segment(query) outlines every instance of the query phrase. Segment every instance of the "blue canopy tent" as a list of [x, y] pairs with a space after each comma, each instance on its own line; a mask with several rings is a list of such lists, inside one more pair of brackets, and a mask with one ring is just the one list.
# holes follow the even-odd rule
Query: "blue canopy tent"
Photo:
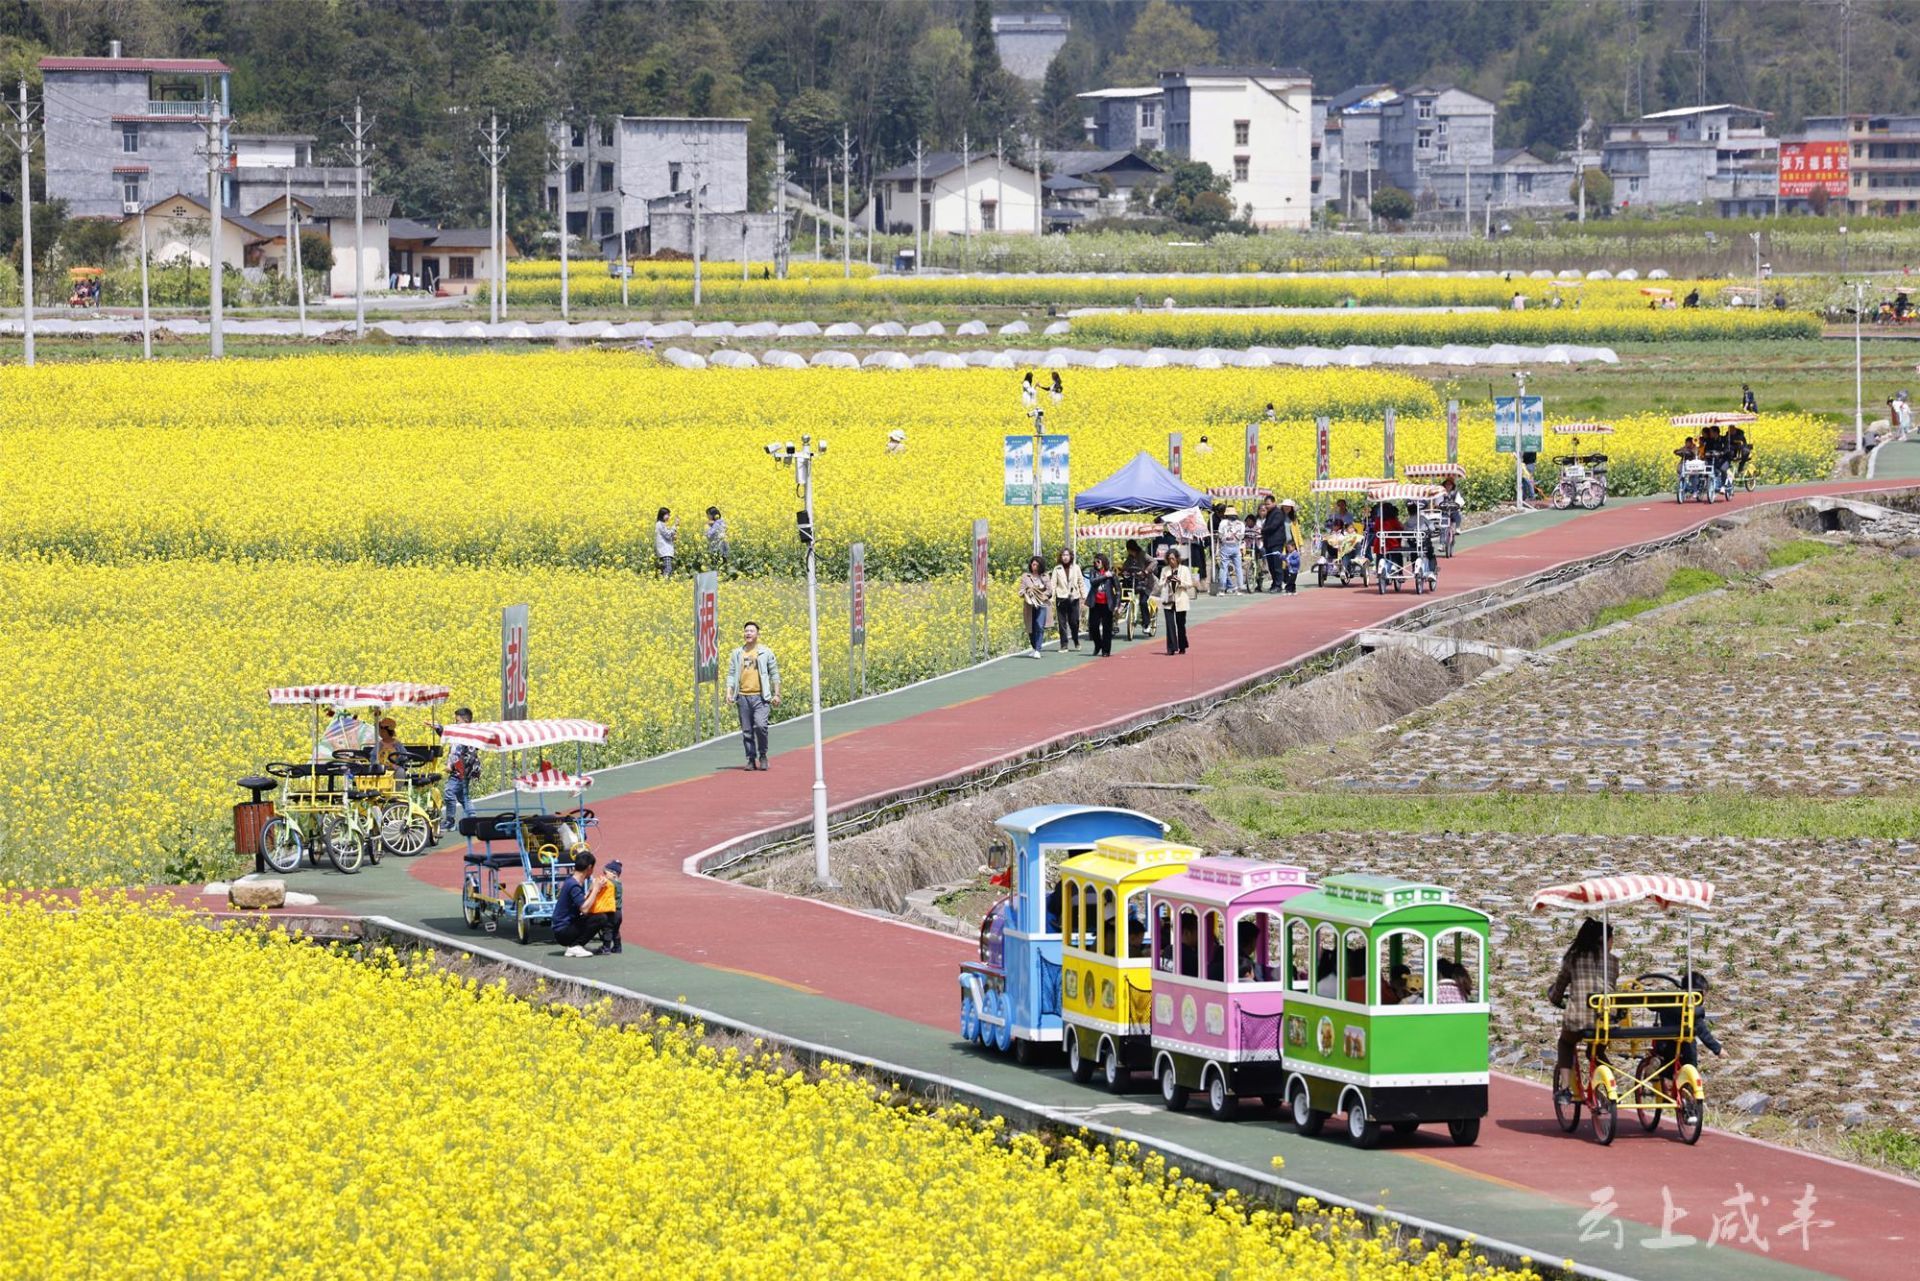
[[1113, 476], [1075, 495], [1076, 510], [1098, 513], [1171, 512], [1194, 506], [1207, 507], [1210, 501], [1205, 493], [1186, 485], [1159, 462], [1143, 450]]

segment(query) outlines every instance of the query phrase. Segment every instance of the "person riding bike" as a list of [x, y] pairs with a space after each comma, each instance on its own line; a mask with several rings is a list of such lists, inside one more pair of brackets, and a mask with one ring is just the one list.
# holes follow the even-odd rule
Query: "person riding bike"
[[1700, 455], [1708, 464], [1710, 471], [1710, 495], [1724, 493], [1731, 498], [1732, 486], [1730, 467], [1731, 454], [1727, 440], [1716, 426], [1710, 425], [1703, 431], [1700, 442]]

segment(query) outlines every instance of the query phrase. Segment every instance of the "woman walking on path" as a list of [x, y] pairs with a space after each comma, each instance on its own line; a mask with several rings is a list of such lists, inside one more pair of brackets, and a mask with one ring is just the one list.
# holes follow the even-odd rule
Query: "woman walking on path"
[[1119, 586], [1109, 558], [1106, 554], [1096, 554], [1087, 584], [1088, 629], [1095, 656], [1109, 656], [1111, 652], [1115, 603], [1118, 598]]
[[1049, 577], [1053, 606], [1056, 612], [1061, 653], [1070, 647], [1077, 651], [1080, 647], [1080, 624], [1081, 606], [1086, 594], [1086, 580], [1071, 549], [1063, 549]]
[[1171, 655], [1187, 653], [1187, 615], [1194, 588], [1194, 571], [1184, 564], [1177, 549], [1167, 552], [1166, 566], [1161, 583], [1162, 601], [1166, 622], [1167, 653]]
[[1018, 590], [1023, 605], [1025, 626], [1030, 645], [1030, 657], [1040, 659], [1046, 620], [1046, 610], [1052, 599], [1052, 590], [1043, 559], [1037, 555], [1029, 558], [1026, 571], [1019, 581]]

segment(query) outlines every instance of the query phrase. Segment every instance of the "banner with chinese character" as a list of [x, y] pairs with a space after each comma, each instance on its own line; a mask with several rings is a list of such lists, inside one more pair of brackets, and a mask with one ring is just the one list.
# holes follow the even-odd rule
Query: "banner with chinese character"
[[850, 546], [849, 578], [850, 600], [850, 644], [855, 647], [864, 647], [866, 640], [866, 576], [863, 543], [857, 542]]
[[983, 518], [973, 521], [972, 547], [973, 614], [978, 615], [987, 615], [989, 607], [989, 522]]
[[1168, 468], [1174, 477], [1178, 478], [1182, 477], [1184, 457], [1183, 433], [1173, 432], [1168, 435]]
[[1447, 402], [1446, 419], [1446, 462], [1450, 464], [1458, 464], [1459, 428], [1459, 400], [1451, 399]]
[[1396, 419], [1395, 410], [1390, 406], [1385, 409], [1384, 418], [1383, 479], [1393, 479], [1396, 471]]
[[1807, 197], [1820, 190], [1833, 197], [1846, 197], [1849, 190], [1849, 143], [1837, 141], [1783, 141], [1779, 148], [1778, 190], [1780, 197]]
[[1330, 417], [1320, 415], [1316, 420], [1316, 480], [1326, 480], [1330, 478]]
[[1249, 488], [1258, 487], [1260, 427], [1257, 421], [1248, 423], [1246, 430], [1244, 485]]
[[719, 656], [719, 644], [717, 620], [717, 571], [696, 574], [694, 583], [695, 669], [696, 684], [718, 680]]
[[502, 612], [501, 675], [501, 720], [528, 720], [528, 697], [527, 636], [529, 607], [523, 604], [505, 607]]

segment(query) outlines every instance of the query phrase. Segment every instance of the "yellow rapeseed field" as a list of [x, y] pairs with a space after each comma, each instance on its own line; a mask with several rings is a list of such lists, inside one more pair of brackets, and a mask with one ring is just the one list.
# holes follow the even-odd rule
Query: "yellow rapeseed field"
[[1251, 346], [1343, 345], [1564, 344], [1815, 338], [1821, 333], [1821, 319], [1812, 313], [1720, 309], [1592, 308], [1472, 311], [1441, 314], [1415, 312], [1111, 313], [1079, 317], [1072, 322], [1076, 341], [1149, 346], [1245, 348]]
[[360, 962], [270, 930], [220, 929], [111, 902], [55, 912], [0, 899], [0, 1005], [22, 1016], [0, 1020], [0, 1060], [9, 1070], [0, 1116], [0, 1167], [9, 1171], [9, 1230], [0, 1236], [0, 1276], [347, 1277], [668, 1276], [945, 1278], [987, 1270], [1006, 1276], [1347, 1278], [1360, 1281], [1518, 1278], [1482, 1260], [1369, 1231], [1351, 1215], [1305, 1206], [1285, 1214], [1212, 1193], [1159, 1161], [1016, 1134], [967, 1110], [894, 1107], [877, 1087], [835, 1067], [810, 1080], [756, 1048], [719, 1050], [664, 1020], [615, 1026], [592, 1011], [540, 1007], [392, 952]]

